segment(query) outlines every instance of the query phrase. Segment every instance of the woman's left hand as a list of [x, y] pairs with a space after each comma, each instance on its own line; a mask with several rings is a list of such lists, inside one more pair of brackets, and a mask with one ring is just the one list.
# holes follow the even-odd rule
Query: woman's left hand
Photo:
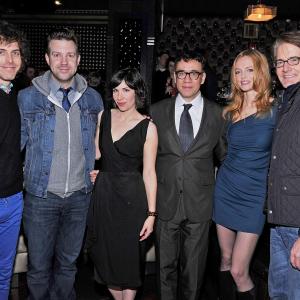
[[93, 185], [95, 183], [97, 175], [98, 175], [99, 171], [100, 170], [92, 170], [90, 173], [90, 179]]
[[155, 220], [155, 217], [151, 216], [149, 216], [145, 221], [142, 230], [140, 232], [140, 241], [142, 241], [148, 238], [153, 231], [154, 224]]

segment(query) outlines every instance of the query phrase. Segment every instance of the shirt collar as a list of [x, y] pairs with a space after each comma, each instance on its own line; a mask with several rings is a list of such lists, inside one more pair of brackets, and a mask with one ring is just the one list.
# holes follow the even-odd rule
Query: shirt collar
[[12, 83], [7, 84], [9, 85], [1, 84], [0, 85], [0, 89], [2, 90], [7, 94], [9, 94], [11, 92], [13, 85]]
[[[61, 87], [60, 83], [52, 76], [49, 76], [49, 87], [51, 92], [55, 95], [59, 92], [60, 93], [61, 93], [60, 89]], [[70, 85], [70, 90], [75, 90], [75, 80], [72, 80], [71, 87]]]
[[201, 93], [190, 102], [186, 102], [182, 96], [178, 93], [178, 96], [177, 94], [175, 105], [177, 108], [183, 106], [185, 104], [191, 104], [196, 108], [202, 107], [201, 106], [203, 102], [203, 98], [201, 94]]

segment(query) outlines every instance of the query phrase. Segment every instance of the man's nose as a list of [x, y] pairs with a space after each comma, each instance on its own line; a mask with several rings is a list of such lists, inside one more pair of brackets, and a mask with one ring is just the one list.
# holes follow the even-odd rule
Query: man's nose
[[291, 66], [289, 65], [287, 61], [284, 61], [283, 67], [282, 67], [284, 72], [288, 71], [289, 69], [290, 71]]
[[7, 53], [6, 58], [9, 63], [12, 63], [13, 61], [13, 57], [12, 53]]
[[190, 82], [191, 80], [192, 82], [191, 75], [190, 73], [186, 73], [186, 77], [185, 75], [184, 81]]
[[66, 55], [62, 55], [62, 57], [61, 62], [65, 64], [68, 62], [67, 56]]

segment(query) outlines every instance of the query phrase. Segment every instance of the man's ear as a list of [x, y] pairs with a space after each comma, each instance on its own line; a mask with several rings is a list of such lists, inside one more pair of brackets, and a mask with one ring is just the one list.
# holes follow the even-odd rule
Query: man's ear
[[49, 64], [50, 66], [49, 59], [48, 53], [45, 53], [45, 59], [49, 67]]
[[206, 77], [206, 73], [205, 72], [202, 74], [201, 85], [205, 82]]

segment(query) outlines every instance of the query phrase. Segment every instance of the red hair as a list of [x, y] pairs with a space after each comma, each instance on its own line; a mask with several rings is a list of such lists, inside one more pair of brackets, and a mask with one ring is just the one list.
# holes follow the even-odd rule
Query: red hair
[[252, 60], [254, 69], [253, 88], [257, 93], [255, 101], [257, 109], [257, 116], [262, 116], [270, 110], [271, 106], [271, 79], [269, 65], [265, 55], [257, 50], [251, 49], [246, 50], [238, 54], [234, 61], [231, 71], [231, 103], [223, 110], [223, 115], [229, 117], [234, 121], [238, 119], [243, 105], [244, 99], [244, 92], [240, 88], [237, 82], [235, 73], [236, 65], [237, 61], [242, 57], [248, 56]]

